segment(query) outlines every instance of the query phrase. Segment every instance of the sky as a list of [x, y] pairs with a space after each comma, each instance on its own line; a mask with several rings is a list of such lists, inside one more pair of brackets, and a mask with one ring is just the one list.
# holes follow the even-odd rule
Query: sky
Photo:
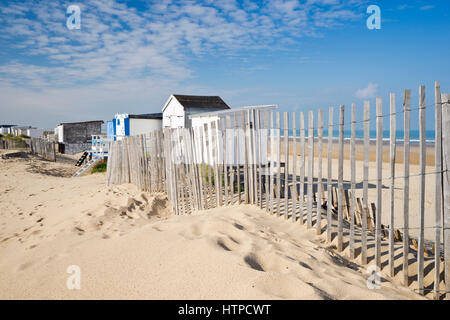
[[[382, 97], [386, 113], [389, 109], [389, 93], [394, 92], [397, 98], [397, 109], [401, 108], [404, 89], [412, 89], [412, 106], [418, 106], [419, 85], [427, 86], [427, 104], [434, 103], [434, 81], [440, 81], [442, 93], [450, 93], [450, 35], [450, 2], [446, 0], [397, 0], [381, 1], [351, 0], [218, 0], [168, 0], [146, 1], [90, 0], [76, 2], [36, 0], [15, 1], [1, 0], [0, 8], [0, 124], [30, 125], [50, 129], [62, 122], [112, 119], [115, 113], [159, 113], [170, 94], [219, 95], [232, 107], [277, 104], [280, 111], [302, 111], [322, 109], [355, 103], [361, 117], [364, 100], [370, 100], [375, 113], [375, 98]], [[72, 4], [80, 7], [80, 29], [69, 29], [66, 22], [70, 17], [66, 10]], [[378, 5], [381, 16], [381, 29], [368, 29], [369, 5]], [[433, 109], [427, 111], [427, 128], [433, 128]]]

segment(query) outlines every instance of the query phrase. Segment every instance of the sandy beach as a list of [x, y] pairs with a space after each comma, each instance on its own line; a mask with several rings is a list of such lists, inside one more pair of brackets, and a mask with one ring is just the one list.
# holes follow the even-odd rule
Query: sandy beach
[[[366, 269], [338, 254], [313, 231], [268, 214], [253, 206], [237, 206], [204, 211], [188, 216], [173, 216], [163, 195], [153, 196], [141, 192], [131, 185], [105, 187], [105, 174], [88, 175], [78, 178], [69, 178], [75, 170], [72, 159], [52, 163], [30, 156], [26, 158], [0, 159], [0, 257], [0, 299], [424, 299], [411, 289], [400, 286], [383, 274], [381, 290], [369, 290], [366, 281], [369, 276]], [[69, 290], [65, 284], [68, 278], [67, 267], [79, 266], [81, 273], [81, 290]]]

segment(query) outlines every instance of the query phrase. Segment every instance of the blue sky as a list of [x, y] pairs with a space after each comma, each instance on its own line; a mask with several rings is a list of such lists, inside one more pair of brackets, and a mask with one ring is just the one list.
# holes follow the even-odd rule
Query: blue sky
[[[278, 104], [281, 111], [299, 111], [355, 103], [360, 111], [364, 101], [382, 97], [387, 112], [390, 91], [397, 94], [397, 104], [400, 109], [403, 89], [413, 89], [412, 106], [418, 105], [418, 86], [427, 85], [428, 103], [434, 100], [434, 81], [439, 80], [444, 93], [450, 92], [449, 27], [450, 2], [443, 0], [374, 1], [304, 0], [236, 1], [232, 0], [150, 1], [34, 1], [1, 1], [0, 9], [0, 123], [29, 124], [50, 129], [60, 122], [99, 119], [111, 119], [116, 112], [138, 113], [159, 112], [170, 93], [220, 95], [232, 107], [261, 104]], [[373, 3], [381, 8], [381, 30], [370, 30], [366, 27], [367, 7]], [[66, 9], [71, 3], [81, 7], [81, 30], [68, 30]], [[431, 108], [427, 118], [427, 128], [433, 127], [433, 113]]]

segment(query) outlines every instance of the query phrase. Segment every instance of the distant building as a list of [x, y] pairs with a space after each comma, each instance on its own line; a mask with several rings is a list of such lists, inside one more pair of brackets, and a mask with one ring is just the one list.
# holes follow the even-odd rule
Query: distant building
[[55, 130], [55, 134], [59, 145], [59, 153], [74, 154], [92, 149], [91, 148], [92, 140], [92, 135], [101, 135], [101, 127], [104, 122], [100, 120], [101, 121], [91, 121], [81, 122], [63, 123], [59, 124]]
[[16, 125], [12, 125], [6, 124], [4, 125], [0, 125], [0, 134], [9, 134], [11, 129], [14, 127], [16, 127]]
[[163, 119], [162, 123], [163, 127], [176, 128], [192, 127], [191, 119], [188, 116], [200, 113], [211, 112], [230, 109], [230, 107], [218, 96], [193, 96], [172, 94], [167, 101], [162, 110], [163, 114]]
[[10, 134], [16, 136], [24, 135], [28, 136], [32, 138], [41, 138], [44, 131], [44, 129], [32, 128], [34, 127], [28, 126], [19, 126], [21, 127], [14, 125], [0, 125], [0, 134]]
[[42, 138], [46, 140], [47, 141], [56, 142], [57, 140], [57, 138], [55, 134], [55, 131], [53, 131], [45, 130], [42, 135]]
[[33, 128], [30, 126], [13, 126], [9, 128], [8, 127], [7, 133], [12, 135], [14, 136], [27, 135], [27, 130]]
[[34, 128], [30, 128], [25, 131], [26, 133], [26, 135], [32, 138], [42, 138], [43, 134], [45, 130], [44, 129]]
[[137, 115], [129, 114], [116, 114], [113, 120], [107, 123], [107, 136], [108, 140], [119, 140], [126, 136], [134, 136], [142, 134], [147, 134], [154, 130], [158, 130], [162, 128], [163, 113], [151, 113], [149, 114], [141, 114]]

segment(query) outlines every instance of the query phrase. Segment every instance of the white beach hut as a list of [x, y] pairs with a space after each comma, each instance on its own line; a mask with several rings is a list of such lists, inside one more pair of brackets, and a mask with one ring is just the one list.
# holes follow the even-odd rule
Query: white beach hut
[[162, 110], [163, 114], [163, 128], [187, 128], [192, 127], [192, 122], [190, 116], [196, 114], [208, 112], [214, 112], [224, 110], [230, 110], [230, 107], [225, 103], [221, 97], [217, 96], [196, 96], [172, 94], [167, 101]]

